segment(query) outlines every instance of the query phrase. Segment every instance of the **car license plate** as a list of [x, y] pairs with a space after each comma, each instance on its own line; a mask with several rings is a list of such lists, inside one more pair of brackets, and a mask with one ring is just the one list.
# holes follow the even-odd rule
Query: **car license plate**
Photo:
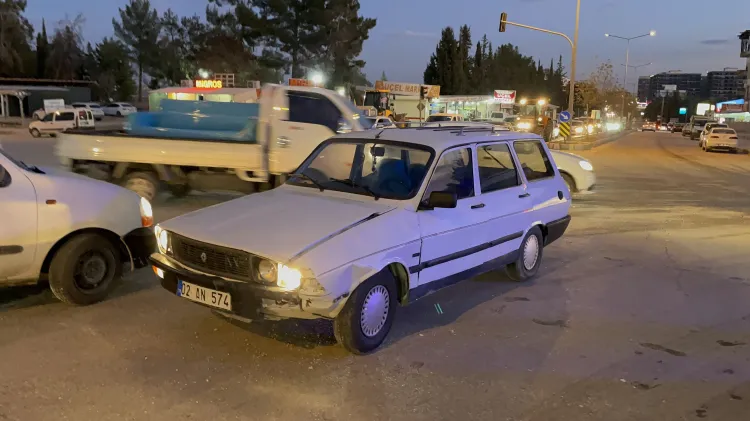
[[231, 298], [230, 294], [203, 287], [187, 282], [180, 280], [179, 279], [177, 287], [176, 295], [190, 300], [196, 302], [208, 305], [214, 307], [232, 311]]

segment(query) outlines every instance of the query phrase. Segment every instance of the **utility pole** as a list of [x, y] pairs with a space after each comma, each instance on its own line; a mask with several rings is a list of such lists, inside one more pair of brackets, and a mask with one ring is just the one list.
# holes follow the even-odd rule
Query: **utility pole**
[[[569, 87], [569, 95], [568, 110], [572, 117], [573, 115], [574, 101], [575, 97], [574, 93], [575, 87], [576, 61], [579, 27], [581, 0], [577, 0], [575, 25], [574, 34], [574, 41], [569, 37], [563, 33], [518, 23], [507, 21], [507, 13], [503, 12], [501, 18], [499, 32], [505, 32], [506, 25], [510, 25], [555, 35], [565, 38], [569, 43], [571, 47], [571, 71]], [[566, 141], [571, 141], [571, 135], [566, 137]]]

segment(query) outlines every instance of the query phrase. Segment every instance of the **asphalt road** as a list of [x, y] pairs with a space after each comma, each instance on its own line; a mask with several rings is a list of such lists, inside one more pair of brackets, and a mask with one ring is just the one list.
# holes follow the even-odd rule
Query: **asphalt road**
[[[539, 277], [527, 284], [514, 284], [495, 272], [450, 288], [400, 310], [388, 341], [380, 351], [364, 357], [351, 356], [335, 344], [329, 323], [268, 323], [245, 325], [230, 323], [161, 289], [148, 269], [132, 274], [111, 300], [86, 308], [71, 308], [56, 302], [50, 293], [41, 288], [6, 289], [0, 296], [0, 411], [1, 420], [394, 420], [608, 420], [742, 420], [750, 413], [750, 221], [750, 156], [703, 152], [692, 141], [667, 133], [635, 133], [583, 154], [593, 162], [600, 180], [597, 193], [574, 201], [572, 225], [564, 238], [546, 249]], [[157, 217], [161, 219], [223, 199], [205, 194], [180, 201], [163, 199], [157, 206]], [[29, 143], [3, 142], [11, 153], [34, 149]], [[40, 151], [22, 159], [42, 158]]]

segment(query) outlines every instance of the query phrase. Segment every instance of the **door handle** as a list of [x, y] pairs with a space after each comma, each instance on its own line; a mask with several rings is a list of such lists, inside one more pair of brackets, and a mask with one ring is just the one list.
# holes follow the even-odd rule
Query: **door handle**
[[291, 142], [291, 140], [287, 137], [285, 136], [281, 136], [277, 138], [277, 145], [282, 148], [285, 148], [289, 146]]
[[527, 192], [518, 196], [520, 198], [525, 198], [530, 196], [531, 195]]
[[480, 209], [485, 207], [485, 204], [481, 203], [479, 204], [473, 205], [472, 204], [471, 209]]

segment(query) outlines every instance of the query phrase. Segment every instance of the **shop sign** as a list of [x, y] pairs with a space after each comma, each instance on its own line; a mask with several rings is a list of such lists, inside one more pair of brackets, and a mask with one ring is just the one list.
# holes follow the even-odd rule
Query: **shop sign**
[[311, 87], [322, 87], [322, 85], [316, 85], [312, 80], [299, 78], [290, 78], [288, 82], [289, 87], [290, 86]]
[[440, 95], [440, 85], [423, 85], [410, 83], [394, 82], [378, 80], [375, 84], [375, 89], [382, 90], [387, 90], [390, 94], [412, 96], [420, 96], [420, 87], [424, 86], [428, 87], [427, 98], [438, 98]]
[[516, 90], [494, 90], [494, 98], [496, 103], [505, 104], [514, 104], [516, 96]]
[[220, 89], [224, 86], [221, 80], [210, 80], [200, 79], [194, 81], [194, 87], [197, 88], [216, 89]]

